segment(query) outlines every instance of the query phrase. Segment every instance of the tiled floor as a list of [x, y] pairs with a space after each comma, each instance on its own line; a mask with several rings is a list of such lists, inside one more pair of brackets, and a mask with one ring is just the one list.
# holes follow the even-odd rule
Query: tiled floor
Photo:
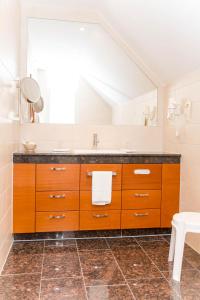
[[19, 242], [15, 242], [11, 250], [0, 279], [0, 300], [30, 300], [43, 299], [54, 300], [75, 299], [80, 300], [84, 299], [89, 300], [123, 299], [127, 300], [132, 299], [162, 299], [192, 299], [196, 300], [200, 299], [200, 255], [187, 246], [185, 248], [184, 259], [181, 283], [175, 283], [171, 278], [171, 270], [172, 266], [167, 261], [169, 246], [169, 238], [162, 236], [156, 236], [154, 237], [141, 237], [82, 239], [76, 239], [61, 241]]

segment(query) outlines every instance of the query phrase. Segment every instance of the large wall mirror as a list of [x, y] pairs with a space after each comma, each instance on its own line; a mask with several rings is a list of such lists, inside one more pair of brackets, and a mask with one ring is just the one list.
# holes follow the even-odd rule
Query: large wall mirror
[[44, 108], [40, 115], [40, 122], [49, 123], [84, 124], [107, 125], [107, 124], [122, 125], [142, 125], [155, 126], [157, 122], [157, 88], [139, 68], [126, 52], [100, 24], [30, 18], [28, 20], [28, 53], [27, 72], [33, 76], [40, 85], [41, 93], [44, 103]]

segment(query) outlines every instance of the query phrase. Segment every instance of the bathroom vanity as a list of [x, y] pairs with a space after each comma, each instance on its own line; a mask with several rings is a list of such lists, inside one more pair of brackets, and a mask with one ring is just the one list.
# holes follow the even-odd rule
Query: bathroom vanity
[[[48, 232], [65, 231], [142, 228], [170, 228], [173, 214], [179, 210], [180, 163], [180, 155], [163, 153], [118, 153], [96, 154], [92, 153], [76, 154], [37, 153], [33, 154], [14, 153], [14, 190], [13, 233], [20, 233]], [[92, 205], [91, 193], [92, 171], [112, 171], [113, 178], [112, 183], [112, 201], [109, 205], [99, 206]]]

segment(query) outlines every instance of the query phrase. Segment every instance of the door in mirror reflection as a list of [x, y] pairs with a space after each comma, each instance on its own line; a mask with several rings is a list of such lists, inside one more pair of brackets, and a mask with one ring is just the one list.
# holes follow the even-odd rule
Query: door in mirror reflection
[[86, 23], [30, 18], [28, 21], [28, 67], [27, 71], [39, 82], [42, 96], [44, 100], [44, 109], [40, 116], [40, 122], [51, 123], [81, 124], [110, 125], [108, 124], [125, 125], [148, 125], [155, 126], [157, 118], [157, 88], [139, 68], [126, 52], [120, 45], [101, 24], [93, 23]]

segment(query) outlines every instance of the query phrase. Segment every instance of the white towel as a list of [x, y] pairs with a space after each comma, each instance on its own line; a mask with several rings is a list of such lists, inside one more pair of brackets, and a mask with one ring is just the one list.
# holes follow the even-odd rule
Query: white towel
[[111, 203], [112, 193], [112, 171], [93, 171], [92, 174], [92, 204], [95, 205], [105, 205]]

